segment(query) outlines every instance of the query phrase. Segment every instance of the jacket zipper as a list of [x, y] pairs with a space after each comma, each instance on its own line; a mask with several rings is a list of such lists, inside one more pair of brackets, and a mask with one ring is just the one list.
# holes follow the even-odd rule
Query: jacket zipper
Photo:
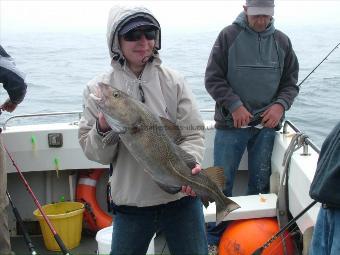
[[261, 58], [261, 37], [259, 33], [258, 36], [258, 40], [259, 54]]
[[145, 96], [144, 91], [142, 87], [142, 77], [144, 69], [138, 77], [138, 86], [141, 98], [141, 102], [144, 103], [145, 103]]

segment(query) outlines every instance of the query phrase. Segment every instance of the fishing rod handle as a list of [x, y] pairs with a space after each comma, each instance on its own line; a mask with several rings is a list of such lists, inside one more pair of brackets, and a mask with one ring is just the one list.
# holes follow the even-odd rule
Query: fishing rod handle
[[26, 240], [27, 244], [29, 247], [30, 252], [33, 254], [34, 251], [35, 253], [35, 248], [30, 237], [27, 232], [23, 224], [22, 218], [21, 217], [16, 207], [14, 207], [13, 210], [13, 212], [15, 216], [18, 221], [19, 225], [21, 229], [25, 240]]
[[312, 202], [305, 208], [296, 216], [292, 219], [283, 227], [275, 234], [263, 245], [257, 249], [251, 254], [253, 255], [261, 255], [264, 250], [265, 249], [269, 247], [274, 240], [275, 240], [286, 230], [293, 224], [306, 212], [318, 202], [314, 200], [313, 202]]
[[6, 193], [12, 208], [13, 213], [20, 227], [23, 234], [24, 239], [26, 243], [31, 254], [32, 255], [37, 255], [37, 253], [31, 239], [24, 226], [23, 221], [18, 210], [14, 204], [8, 191], [7, 189], [6, 192]]
[[62, 251], [64, 255], [71, 255], [71, 254], [66, 247], [59, 235], [56, 233], [54, 236], [55, 239]]

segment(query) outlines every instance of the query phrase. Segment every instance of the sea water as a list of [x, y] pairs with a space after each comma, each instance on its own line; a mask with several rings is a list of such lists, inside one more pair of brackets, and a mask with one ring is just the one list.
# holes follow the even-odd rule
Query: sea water
[[[110, 62], [105, 32], [83, 31], [76, 31], [36, 32], [27, 30], [19, 32], [9, 32], [3, 33], [0, 41], [2, 46], [15, 58], [18, 68], [27, 74], [28, 91], [24, 102], [16, 109], [15, 114], [70, 111], [82, 111], [82, 93], [87, 82], [95, 76], [109, 69]], [[319, 148], [331, 129], [340, 119], [340, 49], [336, 49], [315, 71], [306, 81], [301, 84], [300, 92], [293, 105], [286, 115], [299, 129], [309, 135]], [[194, 94], [200, 108], [209, 109], [214, 109], [214, 101], [205, 90], [204, 81], [204, 73], [211, 48], [220, 30], [220, 27], [215, 29], [179, 31], [174, 30], [168, 31], [163, 28], [162, 33], [162, 47], [160, 54], [163, 64], [182, 73]], [[340, 26], [333, 26], [326, 29], [316, 24], [312, 26], [288, 26], [281, 28], [290, 38], [300, 64], [299, 83], [303, 80], [340, 41]], [[35, 123], [36, 119], [19, 119], [8, 124], [20, 124]], [[1, 89], [1, 101], [5, 100], [7, 94]], [[4, 112], [0, 122], [12, 115]], [[204, 114], [204, 118], [212, 118], [212, 114]], [[39, 119], [39, 122], [48, 122], [52, 120]], [[61, 117], [56, 117], [54, 121], [59, 121]]]

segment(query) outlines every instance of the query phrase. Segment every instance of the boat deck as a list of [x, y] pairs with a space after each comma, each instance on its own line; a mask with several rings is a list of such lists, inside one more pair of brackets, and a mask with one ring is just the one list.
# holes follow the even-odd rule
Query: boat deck
[[[83, 233], [80, 244], [79, 246], [71, 250], [70, 249], [70, 253], [74, 255], [87, 254], [97, 254], [97, 243], [94, 236], [84, 233]], [[23, 236], [19, 235], [17, 236], [11, 237], [12, 250], [14, 251], [16, 255], [27, 254], [29, 254], [29, 250], [27, 246], [23, 237]], [[61, 252], [56, 252], [47, 250], [44, 244], [42, 235], [37, 235], [33, 236], [30, 236], [31, 239], [37, 253], [40, 254], [48, 255], [61, 254]]]
[[[83, 232], [79, 246], [69, 251], [72, 255], [85, 255], [97, 254], [98, 245], [96, 241], [94, 236], [84, 233]], [[19, 235], [11, 237], [11, 241], [12, 249], [16, 255], [30, 254], [28, 247], [25, 242], [23, 235]], [[42, 235], [36, 235], [34, 236], [30, 236], [33, 244], [38, 255], [59, 255], [63, 253], [60, 251], [56, 252], [47, 250], [44, 244], [43, 237]], [[169, 251], [166, 244], [164, 235], [160, 234], [154, 238], [158, 239], [153, 244], [154, 246], [150, 254], [159, 254], [157, 255], [165, 254], [170, 255]]]

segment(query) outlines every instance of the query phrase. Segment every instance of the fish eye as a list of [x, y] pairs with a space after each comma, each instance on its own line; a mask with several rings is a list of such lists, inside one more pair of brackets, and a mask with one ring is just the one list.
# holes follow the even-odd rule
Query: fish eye
[[117, 98], [119, 95], [119, 93], [117, 92], [113, 92], [113, 97]]

